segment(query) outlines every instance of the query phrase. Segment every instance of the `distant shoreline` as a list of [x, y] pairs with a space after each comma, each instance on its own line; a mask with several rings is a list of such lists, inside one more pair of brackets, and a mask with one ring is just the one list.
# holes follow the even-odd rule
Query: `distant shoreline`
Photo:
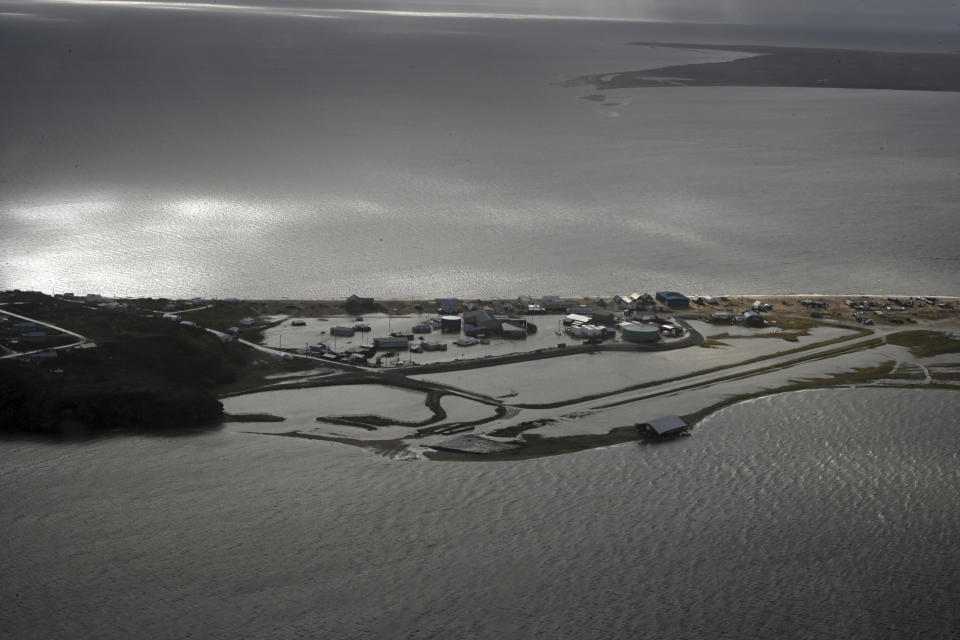
[[858, 50], [780, 47], [633, 42], [638, 46], [740, 52], [753, 55], [729, 61], [680, 65], [592, 75], [579, 78], [582, 82], [595, 86], [599, 91], [629, 88], [694, 86], [739, 86], [827, 88], [960, 92], [960, 55], [953, 53], [905, 53]]

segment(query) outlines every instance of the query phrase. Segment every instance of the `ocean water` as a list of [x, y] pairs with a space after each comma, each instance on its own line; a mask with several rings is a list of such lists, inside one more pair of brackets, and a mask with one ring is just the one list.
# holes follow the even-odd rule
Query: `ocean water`
[[241, 427], [190, 437], [121, 437], [71, 444], [0, 442], [0, 497], [2, 504], [0, 614], [6, 638], [309, 638], [558, 638], [943, 638], [956, 637], [960, 517], [956, 496], [960, 447], [955, 421], [960, 396], [938, 391], [845, 389], [778, 395], [727, 408], [702, 423], [690, 437], [658, 447], [632, 444], [518, 463], [397, 462], [345, 446], [243, 433]]
[[960, 144], [956, 123], [960, 95], [949, 93], [752, 88], [640, 89], [612, 91], [602, 102], [580, 99], [596, 90], [565, 83], [582, 75], [732, 58], [734, 53], [631, 46], [641, 40], [950, 50], [957, 43], [934, 37], [654, 23], [418, 17], [373, 14], [221, 11], [150, 10], [135, 3], [34, 3], [0, 2], [0, 80], [7, 89], [0, 107], [0, 287], [153, 296], [334, 297], [356, 292], [382, 297], [547, 294], [591, 295], [668, 288], [692, 292], [863, 292], [956, 295]]

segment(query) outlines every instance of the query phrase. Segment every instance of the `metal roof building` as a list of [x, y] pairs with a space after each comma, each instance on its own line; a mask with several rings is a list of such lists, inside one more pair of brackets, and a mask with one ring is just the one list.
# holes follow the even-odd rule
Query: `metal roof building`
[[690, 304], [689, 300], [685, 295], [672, 291], [658, 291], [656, 294], [656, 299], [665, 306], [672, 309], [677, 308], [689, 308]]
[[684, 420], [677, 416], [667, 416], [658, 418], [645, 423], [641, 423], [637, 425], [638, 429], [649, 432], [658, 436], [678, 434], [690, 429], [690, 427]]

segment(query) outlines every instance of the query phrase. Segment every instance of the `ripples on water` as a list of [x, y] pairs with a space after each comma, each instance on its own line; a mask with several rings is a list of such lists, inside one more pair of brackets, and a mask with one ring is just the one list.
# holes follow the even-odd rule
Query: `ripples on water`
[[[731, 52], [628, 46], [629, 41], [823, 44], [824, 32], [648, 23], [417, 19], [369, 15], [327, 20], [197, 11], [151, 11], [98, 3], [33, 3], [35, 11], [65, 21], [0, 20], [0, 42], [9, 65], [0, 66], [0, 86], [10, 87], [0, 105], [0, 287], [150, 296], [338, 297], [360, 292], [379, 297], [417, 296], [609, 295], [626, 289], [725, 292], [956, 294], [960, 140], [955, 134], [960, 93], [733, 87], [617, 90], [602, 103], [580, 99], [595, 89], [562, 84], [581, 75], [736, 58]], [[945, 38], [936, 48], [958, 48]]]
[[119, 438], [78, 445], [3, 444], [2, 480], [5, 578], [0, 589], [0, 615], [12, 637], [314, 637], [371, 638], [497, 637], [658, 638], [947, 638], [960, 629], [956, 599], [960, 511], [956, 503], [958, 440], [951, 417], [960, 409], [960, 397], [953, 393], [894, 390], [834, 390], [775, 396], [726, 409], [700, 425], [692, 437], [659, 447], [629, 445], [519, 463], [400, 463], [337, 445], [225, 432], [188, 438]]

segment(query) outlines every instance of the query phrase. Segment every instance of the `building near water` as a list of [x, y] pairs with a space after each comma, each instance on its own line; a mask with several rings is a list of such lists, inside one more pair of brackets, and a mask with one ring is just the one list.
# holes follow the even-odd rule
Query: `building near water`
[[441, 321], [440, 328], [443, 333], [459, 333], [462, 326], [462, 320], [459, 316], [451, 315], [441, 316], [440, 323]]
[[636, 424], [637, 429], [644, 433], [659, 437], [678, 435], [689, 430], [690, 426], [681, 418], [677, 416], [666, 416], [643, 423]]
[[441, 314], [453, 315], [459, 313], [461, 305], [459, 299], [453, 298], [439, 298], [435, 300]]
[[658, 291], [656, 294], [656, 300], [663, 305], [671, 309], [686, 308], [690, 308], [690, 301], [685, 295], [672, 291]]
[[383, 349], [387, 350], [394, 349], [398, 349], [407, 350], [409, 347], [409, 340], [405, 337], [397, 337], [392, 336], [388, 337], [373, 338], [373, 345], [375, 349]]
[[629, 342], [640, 343], [657, 342], [660, 338], [660, 331], [659, 326], [650, 324], [632, 323], [623, 323], [621, 326], [621, 335], [624, 340]]
[[766, 324], [763, 318], [760, 314], [753, 311], [745, 311], [741, 316], [741, 320], [745, 326], [752, 327], [762, 327]]

